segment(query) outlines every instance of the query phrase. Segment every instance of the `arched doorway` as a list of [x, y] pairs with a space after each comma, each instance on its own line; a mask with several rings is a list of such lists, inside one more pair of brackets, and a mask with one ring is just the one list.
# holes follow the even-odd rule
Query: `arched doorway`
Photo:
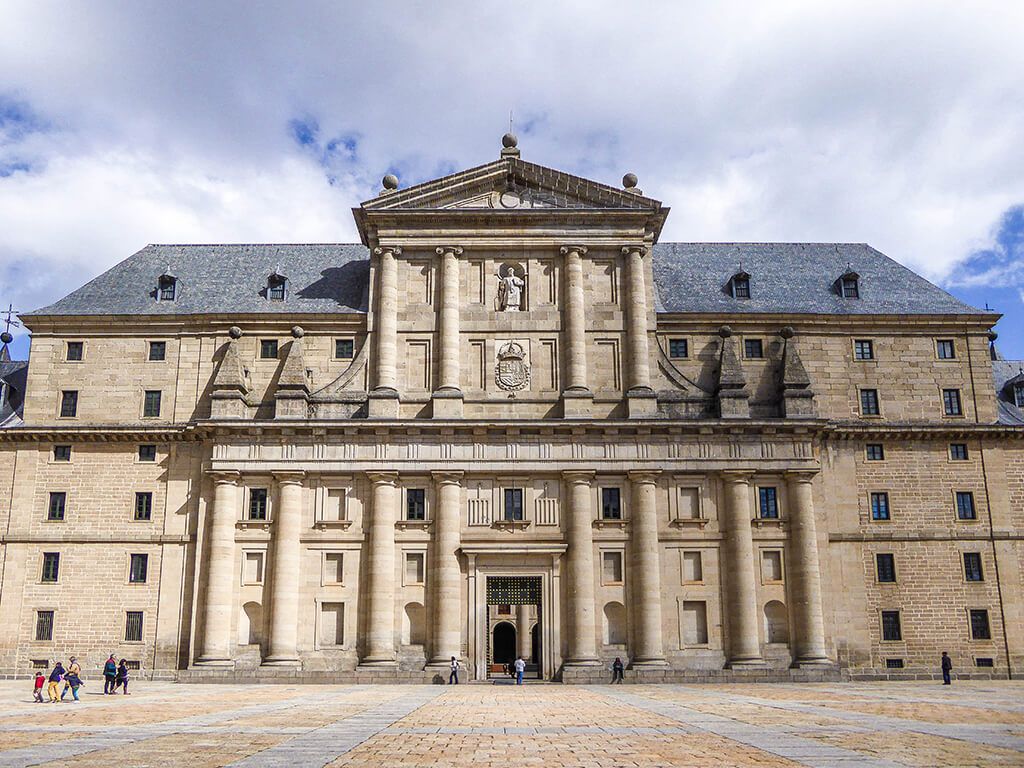
[[534, 624], [531, 631], [531, 660], [538, 665], [538, 677], [540, 677], [539, 667], [541, 656], [540, 624], [538, 623]]
[[516, 631], [514, 625], [508, 622], [500, 622], [494, 626], [491, 643], [493, 664], [504, 664], [514, 662], [516, 655]]

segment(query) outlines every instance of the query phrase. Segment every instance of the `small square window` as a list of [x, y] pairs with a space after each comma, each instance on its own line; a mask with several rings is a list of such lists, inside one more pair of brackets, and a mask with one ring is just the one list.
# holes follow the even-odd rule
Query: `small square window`
[[868, 444], [866, 447], [866, 459], [869, 461], [883, 461], [885, 457], [884, 454], [884, 446], [881, 444]]
[[246, 552], [243, 565], [243, 584], [263, 584], [264, 552]]
[[885, 664], [886, 668], [891, 669], [904, 669], [904, 660], [901, 658], [885, 658]]
[[883, 583], [896, 583], [896, 575], [894, 557], [893, 553], [876, 553], [876, 569], [877, 581]]
[[41, 580], [44, 583], [57, 583], [59, 574], [60, 553], [44, 553], [43, 558]]
[[606, 584], [615, 584], [622, 583], [623, 579], [623, 561], [621, 552], [604, 552], [602, 555], [602, 570], [603, 582]]
[[419, 489], [411, 488], [407, 490], [407, 510], [406, 519], [412, 521], [422, 521], [426, 519], [426, 493], [425, 489]]
[[72, 418], [77, 416], [78, 391], [72, 390], [64, 390], [61, 397], [60, 416], [64, 418]]
[[49, 498], [47, 520], [52, 521], [62, 521], [65, 519], [66, 507], [66, 500], [67, 496], [66, 492], [49, 492]]
[[406, 585], [419, 585], [424, 583], [425, 575], [425, 554], [420, 551], [415, 553], [406, 553], [405, 560], [405, 581]]
[[138, 446], [138, 460], [141, 462], [156, 462], [156, 445], [150, 444], [143, 444]]
[[66, 361], [82, 361], [84, 354], [84, 342], [78, 341], [69, 341], [66, 345]]
[[938, 359], [948, 360], [949, 359], [955, 359], [955, 350], [953, 340], [936, 340], [936, 351]]
[[957, 518], [961, 520], [976, 520], [976, 513], [973, 492], [964, 492], [958, 491], [956, 494], [956, 504]]
[[522, 489], [516, 488], [508, 488], [504, 490], [504, 519], [507, 521], [520, 521], [524, 519], [523, 512], [523, 493]]
[[249, 491], [249, 499], [248, 520], [267, 520], [268, 504], [268, 492], [266, 488], [251, 488]]
[[328, 584], [342, 584], [344, 581], [344, 553], [338, 552], [329, 552], [324, 554], [324, 581]]
[[161, 406], [162, 392], [158, 390], [147, 390], [144, 394], [144, 400], [143, 417], [150, 418], [156, 418], [160, 416]]
[[142, 642], [143, 638], [143, 612], [139, 611], [127, 611], [126, 617], [125, 642]]
[[854, 340], [854, 354], [856, 360], [874, 360], [873, 340]]
[[955, 443], [950, 445], [949, 451], [950, 453], [950, 459], [956, 461], [964, 461], [968, 460], [968, 448], [967, 444], [961, 443]]
[[763, 341], [760, 339], [744, 339], [744, 356], [748, 359], [759, 359], [763, 358]]
[[55, 445], [53, 448], [53, 460], [56, 462], [69, 462], [71, 459], [72, 447], [69, 445]]
[[260, 359], [278, 359], [278, 340], [274, 339], [262, 339], [260, 342]]
[[991, 640], [991, 634], [988, 610], [982, 609], [971, 609], [969, 613], [971, 637], [972, 640]]
[[150, 361], [164, 361], [166, 358], [166, 341], [150, 341], [148, 359]]
[[738, 276], [733, 278], [732, 282], [733, 294], [734, 298], [743, 299], [749, 299], [751, 295], [749, 278]]
[[888, 492], [873, 492], [870, 494], [871, 514], [872, 520], [881, 521], [890, 520], [890, 509]]
[[779, 513], [777, 499], [777, 489], [773, 487], [758, 487], [759, 503], [759, 517], [762, 519], [778, 519]]
[[963, 415], [960, 392], [958, 389], [943, 389], [943, 402], [944, 414], [948, 416], [959, 416]]
[[354, 358], [354, 339], [335, 339], [335, 359], [341, 359], [345, 360]]
[[876, 389], [862, 389], [860, 392], [861, 414], [865, 416], [875, 416], [880, 415], [880, 410], [878, 392]]
[[135, 495], [134, 519], [137, 521], [150, 521], [152, 517], [153, 497], [152, 492], [137, 492]]
[[885, 641], [898, 641], [902, 640], [901, 624], [899, 611], [881, 611], [882, 629], [882, 639]]
[[983, 575], [981, 554], [978, 552], [963, 552], [963, 559], [965, 580], [972, 582], [979, 582], [984, 580]]
[[694, 582], [698, 583], [703, 581], [702, 552], [698, 551], [684, 551], [682, 554], [682, 582], [687, 583]]
[[36, 641], [52, 641], [53, 637], [54, 617], [54, 611], [49, 610], [37, 611], [35, 638]]
[[129, 579], [129, 583], [136, 584], [143, 584], [147, 582], [148, 560], [148, 554], [131, 554], [130, 558]]
[[602, 500], [601, 515], [602, 519], [609, 520], [622, 520], [621, 497], [620, 488], [601, 488], [601, 494]]
[[679, 359], [688, 358], [688, 340], [684, 338], [669, 338], [669, 354], [670, 358]]

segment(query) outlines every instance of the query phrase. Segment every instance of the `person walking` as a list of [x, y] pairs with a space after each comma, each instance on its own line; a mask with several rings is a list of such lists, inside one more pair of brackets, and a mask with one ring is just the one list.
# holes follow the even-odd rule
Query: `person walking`
[[129, 695], [128, 689], [129, 677], [129, 670], [127, 666], [126, 660], [122, 658], [118, 664], [114, 692], [116, 693], [117, 687], [122, 687], [122, 695]]
[[516, 685], [522, 685], [524, 671], [525, 671], [526, 664], [521, 656], [516, 658], [514, 665], [516, 680]]
[[624, 665], [620, 657], [616, 657], [611, 667], [613, 674], [612, 683], [623, 683]]
[[78, 690], [82, 683], [80, 677], [81, 668], [77, 661], [76, 657], [72, 656], [64, 678], [65, 685], [59, 700], [63, 701], [69, 689], [71, 690], [73, 697], [73, 701], [79, 702]]
[[58, 692], [60, 683], [63, 679], [65, 671], [60, 661], [57, 661], [49, 676], [47, 688], [49, 703], [59, 703], [59, 696]]
[[37, 671], [35, 676], [34, 685], [34, 701], [37, 703], [42, 703], [43, 701], [42, 695], [44, 686], [46, 681], [46, 678], [41, 671]]
[[117, 671], [117, 664], [113, 654], [110, 655], [104, 666], [104, 694], [113, 694], [115, 690]]
[[448, 684], [459, 684], [458, 674], [460, 663], [456, 657], [452, 655], [450, 663], [450, 672]]
[[952, 662], [946, 651], [943, 651], [941, 655], [941, 668], [943, 680], [943, 685], [951, 685], [951, 678]]

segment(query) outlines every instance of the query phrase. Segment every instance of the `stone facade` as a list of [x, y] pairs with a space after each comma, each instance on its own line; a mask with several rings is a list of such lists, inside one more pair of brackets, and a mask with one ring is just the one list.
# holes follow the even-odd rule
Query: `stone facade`
[[[499, 161], [402, 191], [391, 184], [354, 212], [364, 244], [317, 257], [307, 280], [297, 247], [240, 246], [238, 271], [215, 248], [152, 246], [129, 260], [145, 287], [115, 269], [57, 304], [23, 317], [33, 334], [22, 425], [0, 431], [0, 672], [14, 675], [72, 653], [95, 667], [111, 652], [138, 662], [143, 675], [238, 679], [437, 680], [456, 655], [473, 678], [485, 679], [510, 640], [543, 679], [603, 680], [614, 656], [628, 661], [627, 679], [811, 678], [838, 675], [933, 675], [940, 650], [949, 650], [961, 674], [1005, 676], [1024, 667], [1024, 426], [1004, 423], [993, 383], [989, 333], [996, 316], [966, 307], [909, 272], [871, 284], [870, 269], [900, 270], [865, 247], [842, 311], [809, 310], [782, 276], [773, 305], [753, 312], [734, 281], [745, 275], [754, 294], [769, 281], [749, 260], [735, 266], [719, 289], [736, 306], [728, 311], [686, 311], [687, 280], [669, 281], [655, 264], [666, 208], [631, 187], [615, 189], [523, 162], [511, 140]], [[874, 298], [889, 291], [909, 296], [902, 312]], [[800, 270], [833, 270], [824, 256], [797, 264]], [[824, 291], [849, 268], [823, 276]], [[246, 283], [249, 264], [266, 283]]]

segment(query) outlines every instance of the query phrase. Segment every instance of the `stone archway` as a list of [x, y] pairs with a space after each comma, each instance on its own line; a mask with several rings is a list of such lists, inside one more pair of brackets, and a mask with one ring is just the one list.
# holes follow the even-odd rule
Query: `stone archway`
[[493, 627], [491, 642], [491, 664], [503, 664], [510, 663], [515, 660], [517, 647], [515, 626], [509, 622], [500, 622]]

